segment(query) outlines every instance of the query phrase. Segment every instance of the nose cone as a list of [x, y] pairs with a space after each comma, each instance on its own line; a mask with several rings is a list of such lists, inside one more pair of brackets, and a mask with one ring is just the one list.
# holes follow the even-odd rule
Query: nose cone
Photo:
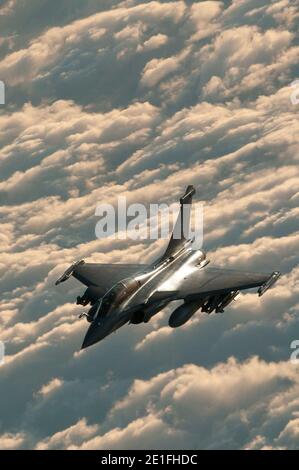
[[84, 340], [82, 344], [81, 349], [84, 349], [96, 343], [98, 341], [95, 341], [93, 337], [88, 330], [85, 336]]
[[84, 349], [98, 342], [99, 341], [99, 337], [98, 330], [101, 328], [96, 323], [92, 323], [88, 329], [82, 345], [81, 349]]
[[82, 345], [81, 349], [84, 349], [98, 342], [104, 338], [109, 332], [104, 324], [98, 324], [97, 322], [93, 322], [88, 329]]

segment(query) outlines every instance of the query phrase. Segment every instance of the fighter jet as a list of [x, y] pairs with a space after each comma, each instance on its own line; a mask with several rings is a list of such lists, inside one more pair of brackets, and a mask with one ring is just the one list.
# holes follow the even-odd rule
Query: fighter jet
[[86, 306], [90, 304], [89, 313], [82, 313], [79, 317], [85, 317], [90, 324], [82, 345], [82, 350], [100, 341], [125, 324], [139, 324], [148, 321], [171, 302], [179, 300], [184, 302], [174, 310], [169, 319], [169, 326], [173, 328], [179, 327], [184, 324], [198, 311], [208, 313], [223, 313], [225, 308], [236, 298], [239, 292], [247, 289], [258, 288], [257, 293], [261, 296], [276, 282], [280, 275], [278, 271], [270, 273], [259, 273], [245, 272], [213, 266], [206, 267], [209, 263], [203, 250], [194, 250], [192, 244], [193, 240], [185, 235], [186, 222], [190, 228], [190, 222], [192, 198], [195, 193], [194, 187], [189, 185], [180, 200], [180, 209], [176, 223], [165, 252], [160, 258], [151, 264], [109, 264], [87, 263], [83, 260], [73, 263], [56, 282], [56, 286], [73, 276], [87, 287], [83, 295], [77, 298], [77, 303]]

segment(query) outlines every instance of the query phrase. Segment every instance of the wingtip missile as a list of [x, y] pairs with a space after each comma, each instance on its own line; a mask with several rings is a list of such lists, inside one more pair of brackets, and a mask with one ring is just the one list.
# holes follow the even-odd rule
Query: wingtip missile
[[258, 290], [258, 295], [261, 296], [271, 287], [275, 284], [281, 275], [282, 274], [278, 271], [274, 271], [270, 277], [268, 279]]
[[80, 261], [75, 262], [59, 277], [55, 283], [56, 286], [63, 282], [64, 282], [69, 279], [69, 278], [72, 274], [77, 266], [84, 263], [84, 260], [80, 260]]

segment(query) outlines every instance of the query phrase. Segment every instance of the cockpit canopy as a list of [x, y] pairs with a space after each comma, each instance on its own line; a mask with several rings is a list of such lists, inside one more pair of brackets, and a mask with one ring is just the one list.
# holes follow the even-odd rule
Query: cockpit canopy
[[98, 311], [98, 316], [106, 316], [111, 310], [115, 309], [122, 303], [140, 287], [140, 283], [136, 279], [132, 278], [122, 280], [115, 285], [102, 297], [100, 307]]

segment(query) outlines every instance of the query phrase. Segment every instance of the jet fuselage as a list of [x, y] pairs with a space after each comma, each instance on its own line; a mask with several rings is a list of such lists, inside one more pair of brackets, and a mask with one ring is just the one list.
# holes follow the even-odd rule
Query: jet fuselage
[[[185, 246], [176, 256], [162, 262], [154, 263], [148, 271], [139, 273], [134, 278], [122, 280], [116, 284], [101, 298], [95, 303], [88, 314], [91, 319], [91, 324], [88, 330], [81, 348], [85, 348], [99, 341], [128, 322], [137, 323], [146, 322], [168, 304], [172, 300], [170, 296], [167, 297], [167, 290], [179, 289], [180, 281], [186, 273], [193, 269], [205, 260], [205, 253], [199, 249], [195, 251]], [[164, 286], [164, 290], [165, 294], [164, 298], [156, 299], [151, 302], [151, 297], [156, 291], [159, 286]]]

